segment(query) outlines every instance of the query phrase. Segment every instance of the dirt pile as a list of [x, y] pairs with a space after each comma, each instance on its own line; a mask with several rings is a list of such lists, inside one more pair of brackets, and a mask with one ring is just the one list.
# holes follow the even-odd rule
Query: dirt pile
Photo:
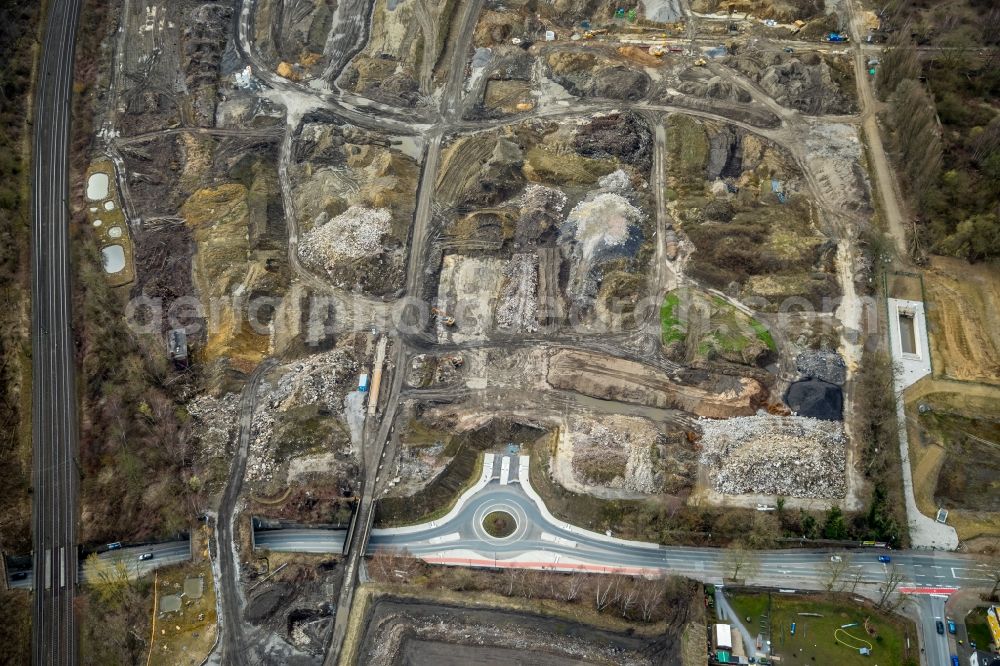
[[703, 421], [701, 462], [709, 468], [709, 476], [716, 491], [727, 494], [760, 494], [812, 498], [841, 498], [846, 493], [846, 438], [841, 423], [798, 417], [781, 417], [769, 415], [758, 415], [718, 421]]
[[582, 97], [599, 97], [627, 101], [635, 101], [643, 98], [649, 90], [650, 78], [646, 73], [594, 54], [575, 51], [555, 51], [548, 55], [546, 61], [553, 79], [574, 95]]
[[354, 390], [360, 366], [349, 349], [335, 349], [278, 368], [268, 375], [258, 389], [258, 407], [254, 415], [246, 473], [247, 481], [275, 481], [279, 484], [284, 482], [288, 464], [293, 458], [334, 453], [345, 471], [350, 464], [351, 437], [348, 422], [358, 414], [347, 414], [348, 404], [345, 400]]
[[648, 174], [651, 167], [653, 142], [651, 132], [647, 124], [633, 111], [622, 113], [613, 113], [595, 118], [578, 129], [573, 139], [573, 148], [585, 157], [604, 158], [617, 158], [622, 162], [633, 166], [642, 174]]
[[842, 60], [828, 60], [816, 53], [797, 54], [775, 53], [755, 58], [737, 56], [727, 59], [728, 63], [753, 79], [772, 97], [780, 104], [813, 115], [853, 113], [857, 111], [856, 93], [851, 82], [850, 73], [840, 71], [851, 66]]
[[562, 219], [563, 211], [567, 201], [567, 195], [558, 189], [537, 184], [531, 183], [525, 189], [521, 196], [519, 203], [519, 215], [514, 239], [521, 244], [538, 241], [548, 234]]
[[837, 352], [826, 350], [811, 350], [800, 353], [796, 358], [796, 368], [803, 378], [819, 380], [840, 386], [846, 382], [847, 374], [846, 364], [842, 356]]
[[[620, 416], [607, 416], [599, 421], [575, 415], [569, 419], [568, 429], [560, 443], [559, 457], [565, 456], [564, 449], [569, 449], [571, 471], [574, 479], [586, 490], [586, 486], [625, 490], [631, 493], [650, 494], [662, 492], [675, 493], [690, 487], [696, 471], [697, 457], [693, 446], [673, 446], [651, 421], [640, 418]], [[562, 463], [560, 459], [557, 463], [557, 476], [564, 476], [558, 473]]]
[[767, 403], [768, 389], [753, 378], [705, 373], [698, 385], [684, 385], [661, 370], [633, 361], [583, 352], [562, 350], [552, 354], [546, 378], [553, 388], [569, 390], [605, 400], [616, 400], [655, 407], [676, 409], [711, 418], [724, 418], [753, 415]]

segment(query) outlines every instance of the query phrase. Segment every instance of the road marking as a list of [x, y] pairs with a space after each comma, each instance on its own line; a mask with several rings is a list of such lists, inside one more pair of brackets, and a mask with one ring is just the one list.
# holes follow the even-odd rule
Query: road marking
[[987, 577], [977, 576], [966, 576], [960, 575], [955, 571], [962, 571], [974, 573], [981, 573], [973, 569], [961, 567], [951, 567], [952, 578], [963, 580], [991, 581], [991, 579]]

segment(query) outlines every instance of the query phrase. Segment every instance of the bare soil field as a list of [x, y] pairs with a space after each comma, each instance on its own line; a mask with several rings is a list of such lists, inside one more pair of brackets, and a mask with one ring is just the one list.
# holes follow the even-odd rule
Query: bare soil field
[[[639, 638], [539, 615], [494, 609], [472, 608], [381, 597], [374, 602], [359, 655], [362, 662], [373, 665], [402, 663], [485, 664], [505, 663], [562, 666], [572, 664], [612, 664], [633, 665], [671, 662], [653, 658], [651, 652], [655, 652], [656, 639]], [[423, 661], [433, 656], [434, 662]]]
[[1000, 385], [1000, 272], [994, 263], [971, 264], [959, 259], [934, 256], [924, 274], [930, 342], [935, 375], [956, 379]]
[[[907, 397], [908, 412], [917, 415], [908, 421], [911, 463], [916, 501], [925, 514], [933, 516], [940, 506], [949, 510], [948, 522], [956, 528], [960, 538], [973, 548], [975, 543], [1000, 539], [1000, 492], [994, 483], [1000, 470], [1000, 454], [996, 442], [1000, 441], [1000, 388], [925, 378], [913, 387]], [[924, 413], [919, 413], [919, 405], [924, 406]]]

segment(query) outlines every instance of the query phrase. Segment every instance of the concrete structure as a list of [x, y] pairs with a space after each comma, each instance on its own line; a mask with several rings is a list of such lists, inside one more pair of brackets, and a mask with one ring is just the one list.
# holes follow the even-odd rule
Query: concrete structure
[[931, 373], [931, 363], [924, 305], [922, 301], [913, 301], [889, 298], [887, 306], [889, 322], [890, 347], [893, 361], [898, 365], [897, 390], [904, 390], [923, 377]]
[[719, 623], [714, 625], [713, 630], [713, 642], [716, 649], [732, 650], [733, 646], [731, 626], [728, 624]]

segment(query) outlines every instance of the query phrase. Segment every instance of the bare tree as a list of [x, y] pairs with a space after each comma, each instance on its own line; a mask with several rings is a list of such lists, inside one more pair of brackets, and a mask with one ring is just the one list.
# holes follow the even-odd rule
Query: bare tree
[[594, 588], [595, 600], [595, 608], [600, 612], [612, 604], [617, 594], [617, 589], [619, 584], [619, 580], [617, 576], [598, 576], [595, 580]]
[[755, 552], [746, 548], [742, 542], [734, 542], [724, 552], [722, 562], [723, 569], [730, 579], [735, 580], [740, 579], [741, 573], [745, 579], [756, 575], [760, 570], [760, 560]]
[[851, 567], [851, 555], [846, 554], [831, 557], [822, 568], [824, 584], [824, 588], [829, 592], [842, 588], [841, 583]]
[[862, 582], [863, 572], [860, 568], [853, 571], [848, 577], [845, 586], [845, 591], [849, 586], [850, 593], [854, 594], [858, 585]]
[[591, 578], [587, 574], [577, 573], [573, 573], [566, 579], [563, 596], [563, 601], [574, 601], [580, 597], [583, 589]]
[[661, 577], [656, 577], [651, 580], [642, 582], [638, 603], [641, 617], [643, 621], [648, 622], [652, 619], [663, 602], [665, 594], [665, 580]]
[[420, 562], [407, 551], [387, 548], [377, 550], [371, 557], [369, 561], [369, 569], [379, 578], [386, 581], [394, 580], [408, 582], [421, 566]]
[[886, 569], [886, 580], [880, 588], [880, 598], [876, 606], [877, 608], [890, 611], [897, 607], [902, 601], [903, 598], [901, 594], [893, 601], [893, 596], [900, 584], [904, 579], [905, 575], [898, 565], [894, 564]]
[[641, 586], [646, 582], [641, 579], [622, 576], [623, 579], [619, 586], [620, 592], [618, 596], [617, 602], [623, 618], [628, 616], [630, 612], [637, 604], [640, 596]]

